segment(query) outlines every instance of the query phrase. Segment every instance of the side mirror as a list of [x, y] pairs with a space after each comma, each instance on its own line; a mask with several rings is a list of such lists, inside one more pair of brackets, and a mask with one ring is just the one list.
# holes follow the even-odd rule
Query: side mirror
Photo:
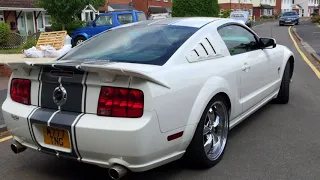
[[273, 38], [260, 38], [261, 47], [264, 48], [275, 48], [276, 46], [276, 40]]

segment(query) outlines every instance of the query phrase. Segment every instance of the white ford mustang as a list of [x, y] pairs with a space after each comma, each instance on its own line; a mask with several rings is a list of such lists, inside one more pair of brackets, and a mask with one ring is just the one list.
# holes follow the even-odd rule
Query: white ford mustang
[[160, 20], [144, 21], [121, 26], [102, 33], [79, 45], [63, 56], [52, 62], [46, 63], [14, 63], [8, 64], [13, 70], [10, 80], [8, 94], [2, 108], [5, 121], [14, 138], [11, 148], [17, 154], [28, 148], [59, 157], [109, 168], [109, 175], [114, 179], [120, 179], [129, 170], [134, 172], [145, 171], [184, 157], [187, 163], [203, 167], [211, 167], [221, 160], [228, 140], [228, 131], [269, 101], [285, 104], [289, 101], [289, 89], [294, 67], [294, 55], [288, 48], [277, 44], [273, 38], [261, 38], [249, 28], [235, 20], [214, 18], [169, 18]]

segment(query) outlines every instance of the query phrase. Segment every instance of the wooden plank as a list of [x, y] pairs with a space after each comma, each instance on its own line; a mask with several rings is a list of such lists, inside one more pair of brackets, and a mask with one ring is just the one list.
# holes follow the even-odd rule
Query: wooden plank
[[57, 49], [57, 50], [61, 49], [64, 45], [64, 43], [67, 33], [67, 31], [54, 31], [52, 32], [47, 32], [41, 33], [37, 42], [36, 48], [39, 49], [40, 49], [40, 45], [46, 46], [44, 45], [50, 45]]

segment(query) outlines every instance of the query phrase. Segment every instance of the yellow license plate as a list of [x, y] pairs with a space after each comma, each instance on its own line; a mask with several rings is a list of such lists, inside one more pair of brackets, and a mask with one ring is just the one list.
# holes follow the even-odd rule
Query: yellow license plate
[[44, 143], [50, 145], [66, 148], [70, 149], [70, 143], [68, 131], [64, 129], [53, 128], [49, 127], [43, 127]]

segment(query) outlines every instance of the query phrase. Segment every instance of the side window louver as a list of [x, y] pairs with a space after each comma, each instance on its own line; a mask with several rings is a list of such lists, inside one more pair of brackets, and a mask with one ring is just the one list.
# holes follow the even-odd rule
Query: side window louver
[[210, 40], [211, 39], [207, 37], [203, 39], [195, 46], [195, 48], [191, 50], [187, 56], [188, 61], [192, 61], [192, 62], [196, 61], [212, 56], [216, 55], [216, 52]]

